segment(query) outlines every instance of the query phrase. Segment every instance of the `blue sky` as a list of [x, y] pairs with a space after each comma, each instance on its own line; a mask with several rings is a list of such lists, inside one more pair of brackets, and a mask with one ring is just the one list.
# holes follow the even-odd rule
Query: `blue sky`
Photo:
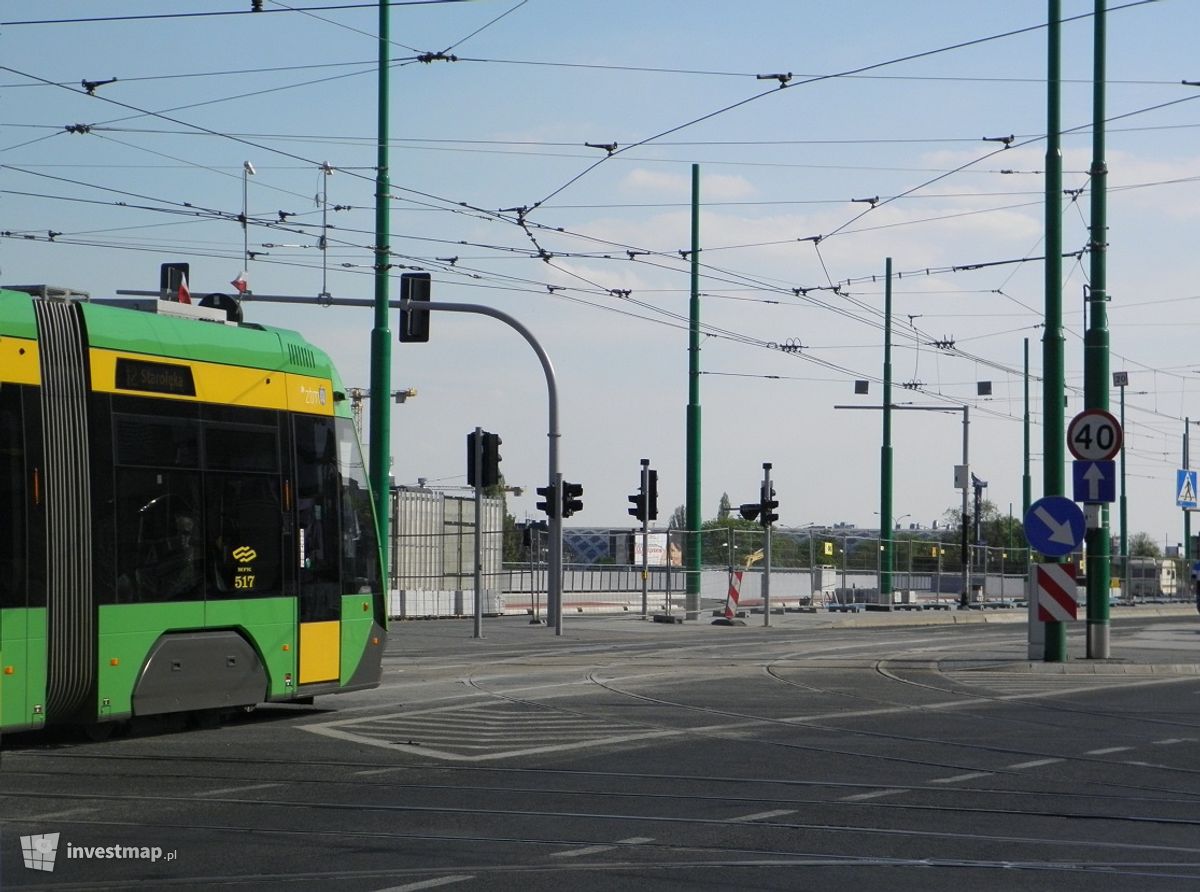
[[[880, 402], [884, 258], [905, 275], [894, 282], [894, 373], [898, 403], [972, 405], [971, 464], [1002, 513], [1021, 503], [1022, 340], [1029, 339], [1033, 375], [1041, 370], [1042, 256], [1046, 2], [874, 2], [481, 0], [396, 7], [392, 12], [391, 227], [395, 263], [431, 270], [437, 299], [491, 304], [521, 319], [546, 346], [560, 378], [563, 474], [585, 485], [583, 524], [620, 526], [644, 456], [658, 469], [663, 516], [684, 499], [688, 276], [690, 165], [701, 166], [703, 515], [712, 516], [723, 491], [736, 503], [754, 498], [764, 460], [773, 463], [782, 523], [878, 522], [879, 413], [834, 410], [834, 405]], [[370, 297], [376, 119], [376, 9], [325, 0], [266, 1], [261, 15], [239, 0], [204, 5], [233, 15], [161, 17], [197, 11], [192, 2], [0, 2], [0, 282], [54, 282], [108, 295], [120, 288], [155, 288], [160, 261], [190, 260], [193, 292], [223, 291], [242, 266], [243, 161], [249, 160], [250, 284], [258, 293], [318, 294], [324, 276], [334, 298]], [[1126, 370], [1130, 528], [1174, 544], [1183, 534], [1173, 494], [1185, 417], [1200, 418], [1195, 229], [1200, 194], [1200, 88], [1195, 56], [1200, 6], [1188, 0], [1109, 5], [1109, 280], [1113, 370]], [[493, 321], [456, 314], [434, 318], [431, 343], [395, 347], [392, 382], [420, 393], [394, 412], [393, 471], [397, 481], [465, 485], [464, 435], [477, 425], [502, 434], [505, 478], [530, 488], [545, 483], [546, 401], [541, 367], [521, 338]], [[1064, 250], [1080, 251], [1088, 241], [1093, 2], [1063, 1], [1063, 117], [1064, 188]], [[894, 418], [895, 516], [926, 526], [960, 501], [951, 476], [961, 445], [959, 414], [900, 413]], [[251, 320], [295, 328], [331, 353], [349, 385], [367, 386], [370, 311], [258, 304], [246, 309]], [[1084, 256], [1063, 261], [1069, 417], [1081, 408]], [[1034, 497], [1041, 495], [1042, 389], [1033, 383]], [[320, 191], [328, 187], [330, 248], [322, 259]], [[528, 207], [529, 234], [499, 209]], [[518, 518], [535, 511], [529, 494], [509, 501]], [[117, 78], [87, 97], [79, 82]], [[873, 380], [870, 397], [854, 396], [854, 379]], [[141, 15], [155, 18], [84, 22], [69, 19]], [[458, 61], [414, 61], [442, 50]], [[992, 381], [992, 397], [977, 397], [977, 381]], [[792, 74], [787, 87], [756, 74]], [[1013, 135], [1012, 147], [982, 139]]]

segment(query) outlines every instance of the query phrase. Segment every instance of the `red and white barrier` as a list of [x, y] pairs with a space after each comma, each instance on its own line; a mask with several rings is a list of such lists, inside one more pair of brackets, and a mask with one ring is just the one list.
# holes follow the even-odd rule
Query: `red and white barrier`
[[724, 613], [725, 619], [733, 619], [737, 613], [740, 596], [740, 590], [743, 577], [743, 571], [735, 571], [730, 573], [730, 578], [728, 594]]

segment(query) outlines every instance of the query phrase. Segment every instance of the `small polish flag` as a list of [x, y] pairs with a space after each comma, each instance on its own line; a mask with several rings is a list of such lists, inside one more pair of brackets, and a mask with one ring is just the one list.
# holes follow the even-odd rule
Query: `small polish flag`
[[247, 273], [243, 269], [230, 284], [241, 294], [246, 292], [248, 288], [248, 284], [246, 278]]
[[186, 275], [182, 275], [180, 281], [177, 298], [179, 303], [187, 304], [191, 304], [191, 299], [190, 292], [187, 281]]

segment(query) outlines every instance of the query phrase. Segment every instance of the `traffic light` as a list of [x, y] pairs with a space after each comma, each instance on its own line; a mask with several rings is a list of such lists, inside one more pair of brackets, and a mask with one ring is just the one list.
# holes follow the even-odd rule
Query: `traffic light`
[[[499, 435], [484, 431], [482, 435], [482, 443], [478, 446], [482, 451], [482, 480], [477, 483], [480, 487], [498, 486], [500, 482], [499, 464], [501, 459], [498, 449], [502, 441]], [[473, 431], [467, 435], [467, 475], [468, 485], [473, 487], [477, 485], [475, 473], [476, 435]]]
[[739, 506], [739, 512], [743, 518], [748, 521], [754, 521], [758, 516], [762, 506], [757, 503], [745, 503]]
[[420, 272], [408, 272], [401, 275], [400, 297], [402, 304], [400, 312], [399, 337], [400, 342], [428, 342], [430, 330], [429, 310], [415, 308], [405, 309], [404, 302], [429, 302], [431, 290], [431, 274]]
[[647, 474], [648, 484], [648, 490], [646, 494], [646, 503], [647, 519], [654, 520], [658, 517], [657, 504], [658, 493], [657, 490], [657, 471], [653, 469], [649, 469]]
[[543, 534], [548, 533], [548, 524], [544, 521], [528, 521], [518, 525], [522, 532], [522, 547], [529, 549], [536, 545], [540, 547], [544, 544]]
[[761, 489], [760, 506], [760, 513], [759, 522], [764, 526], [768, 526], [778, 519], [778, 514], [774, 513], [774, 509], [778, 507], [779, 502], [774, 499], [775, 493], [773, 485], [769, 487], [765, 486]]
[[640, 521], [644, 522], [649, 519], [646, 515], [646, 496], [642, 491], [627, 497], [628, 501], [634, 505], [628, 509], [628, 513]]
[[581, 498], [583, 494], [583, 489], [582, 484], [574, 483], [569, 483], [564, 481], [562, 485], [562, 517], [565, 518], [569, 517], [575, 513], [583, 510], [583, 504]]
[[502, 459], [499, 453], [499, 447], [502, 441], [499, 435], [484, 431], [483, 438], [482, 474], [483, 478], [482, 485], [486, 487], [499, 485], [501, 480], [499, 464]]
[[536, 508], [544, 512], [548, 517], [553, 518], [557, 516], [559, 506], [555, 499], [555, 488], [552, 484], [548, 486], [536, 488], [536, 493], [543, 497], [543, 501], [536, 502]]

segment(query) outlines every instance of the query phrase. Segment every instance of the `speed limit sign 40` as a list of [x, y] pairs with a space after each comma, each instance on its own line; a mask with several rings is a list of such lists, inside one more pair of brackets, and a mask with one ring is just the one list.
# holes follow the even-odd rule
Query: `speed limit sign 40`
[[1108, 412], [1100, 409], [1089, 409], [1078, 414], [1070, 423], [1067, 434], [1067, 445], [1073, 456], [1082, 461], [1109, 461], [1120, 451], [1122, 444], [1122, 429], [1116, 418]]

